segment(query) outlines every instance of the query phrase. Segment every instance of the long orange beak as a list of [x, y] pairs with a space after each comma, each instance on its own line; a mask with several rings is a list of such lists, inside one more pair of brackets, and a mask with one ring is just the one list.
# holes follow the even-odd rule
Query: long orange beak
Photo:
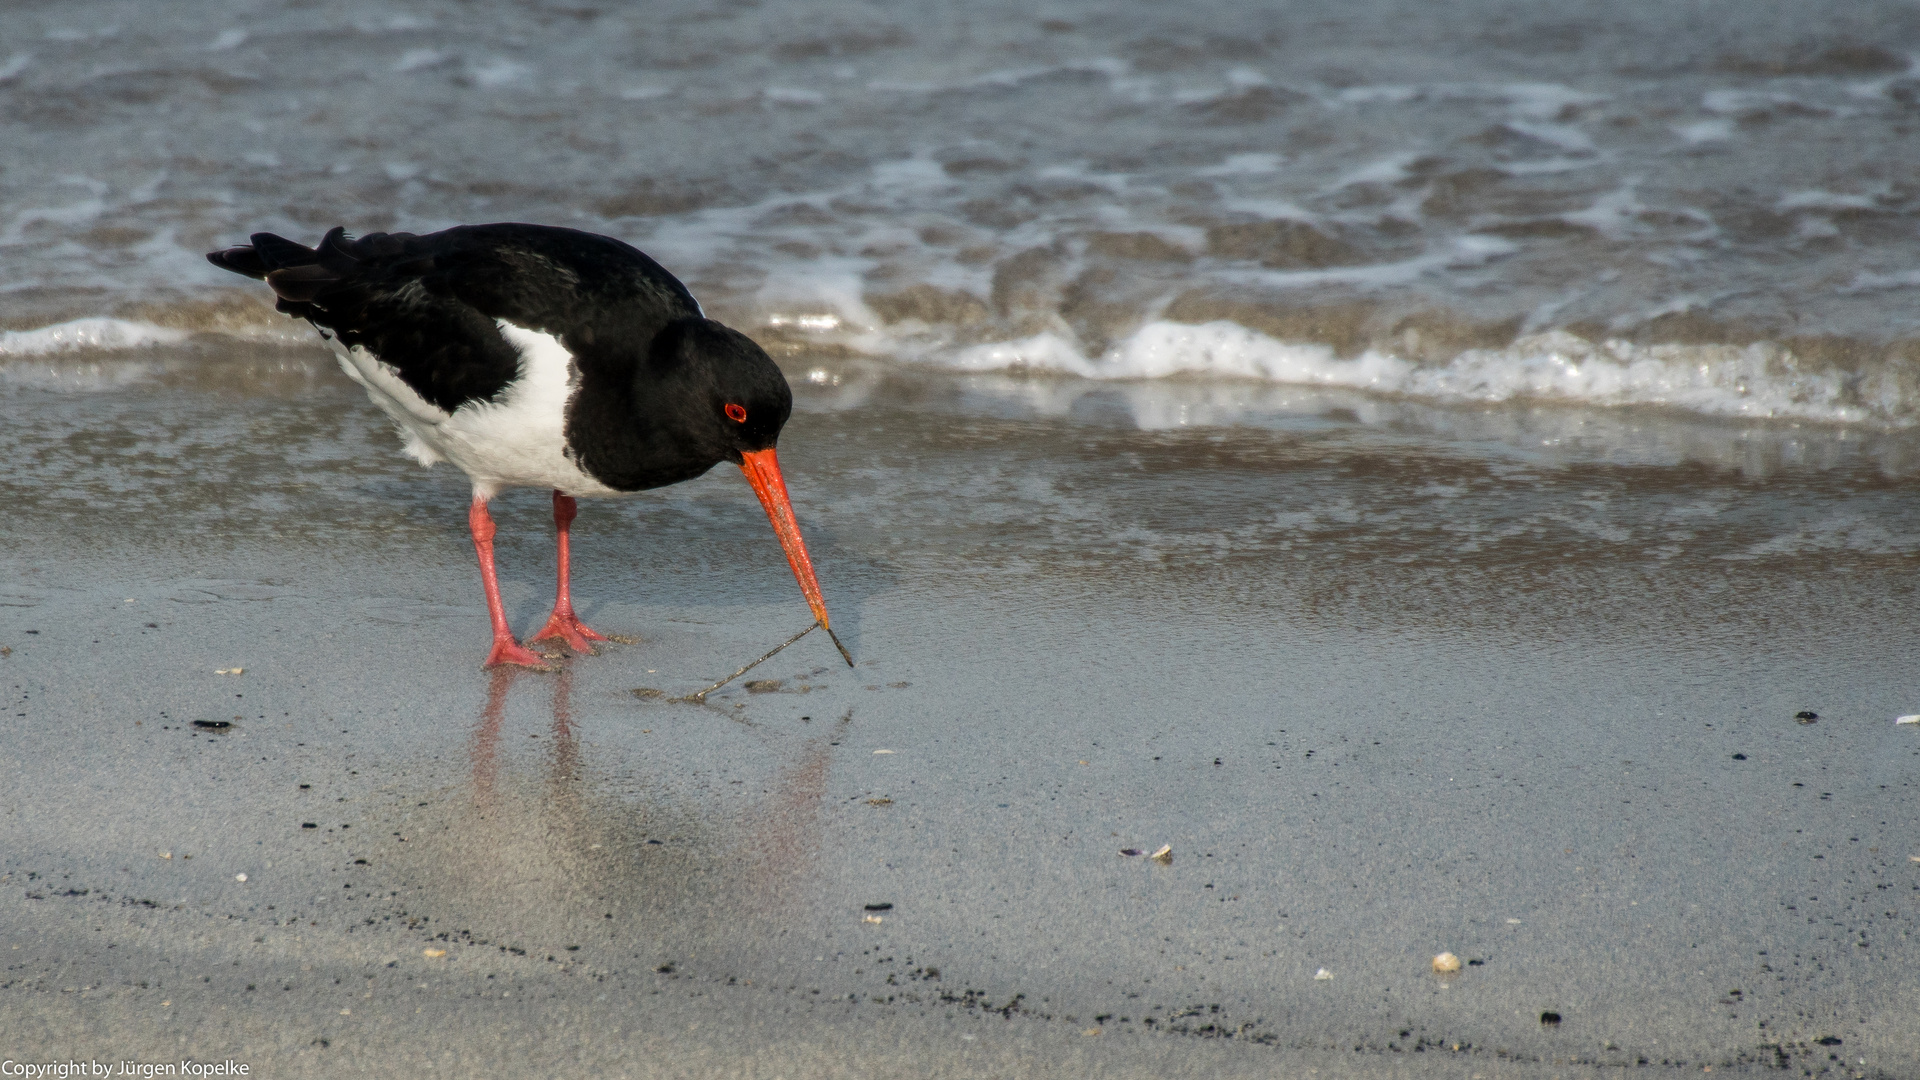
[[781, 543], [794, 574], [819, 624], [827, 631], [851, 667], [854, 662], [832, 632], [826, 606], [793, 513], [774, 448], [743, 454], [742, 471], [758, 496]]

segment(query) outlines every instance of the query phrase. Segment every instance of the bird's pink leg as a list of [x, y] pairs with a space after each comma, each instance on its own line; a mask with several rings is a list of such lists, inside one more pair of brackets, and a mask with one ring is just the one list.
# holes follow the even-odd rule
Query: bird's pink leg
[[483, 667], [511, 664], [544, 669], [541, 656], [515, 642], [508, 625], [498, 587], [493, 555], [493, 540], [496, 528], [488, 512], [485, 499], [476, 497], [471, 504], [469, 515], [470, 528], [478, 557], [494, 636], [493, 647]]
[[562, 639], [575, 651], [590, 654], [594, 652], [591, 642], [609, 640], [580, 622], [571, 605], [569, 583], [570, 570], [569, 527], [577, 512], [577, 501], [555, 489], [553, 496], [554, 518], [556, 524], [558, 564], [556, 602], [552, 613], [544, 628], [530, 640]]

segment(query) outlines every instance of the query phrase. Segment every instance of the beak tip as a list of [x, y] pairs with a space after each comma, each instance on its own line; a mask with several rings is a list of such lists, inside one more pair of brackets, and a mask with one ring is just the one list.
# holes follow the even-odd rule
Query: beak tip
[[850, 668], [857, 667], [848, 650], [822, 618], [821, 623], [822, 628], [827, 630], [828, 635]]

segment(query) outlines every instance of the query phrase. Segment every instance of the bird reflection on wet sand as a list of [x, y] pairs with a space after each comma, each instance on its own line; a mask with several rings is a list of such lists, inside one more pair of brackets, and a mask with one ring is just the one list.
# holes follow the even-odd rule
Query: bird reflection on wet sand
[[[427, 913], [437, 941], [495, 947], [585, 970], [598, 976], [653, 971], [659, 964], [752, 951], [763, 938], [791, 935], [817, 905], [824, 877], [812, 871], [822, 846], [822, 811], [837, 734], [849, 721], [819, 726], [796, 751], [778, 754], [784, 738], [772, 728], [698, 709], [648, 710], [631, 721], [663, 726], [722, 723], [755, 727], [768, 760], [785, 759], [758, 783], [730, 763], [694, 762], [695, 767], [634, 764], [629, 771], [608, 773], [574, 722], [572, 658], [562, 658], [555, 674], [537, 677], [511, 667], [490, 672], [487, 696], [469, 740], [471, 791], [410, 814], [409, 840], [394, 857], [406, 862], [419, 893], [408, 906]], [[547, 742], [536, 776], [517, 769], [509, 737], [517, 731], [512, 707], [519, 687], [543, 688], [550, 725], [524, 737]], [[601, 761], [635, 760], [607, 753]]]

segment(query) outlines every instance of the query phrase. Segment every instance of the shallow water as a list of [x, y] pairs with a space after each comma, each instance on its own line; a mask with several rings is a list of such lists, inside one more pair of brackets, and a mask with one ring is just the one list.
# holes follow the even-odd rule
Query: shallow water
[[[175, 327], [263, 333], [259, 295], [199, 256], [263, 228], [310, 241], [336, 223], [357, 233], [514, 218], [607, 231], [642, 246], [691, 283], [710, 309], [771, 342], [973, 369], [1054, 368], [1093, 377], [1227, 374], [1460, 401], [1550, 400], [1886, 426], [1915, 418], [1913, 125], [1920, 21], [1904, 3], [1750, 3], [1376, 3], [1054, 6], [810, 4], [805, 7], [369, 4], [263, 9], [251, 3], [202, 4], [191, 21], [128, 2], [37, 5], [11, 14], [0, 52], [0, 314], [15, 331], [108, 314]], [[35, 353], [59, 342], [15, 334], [0, 353]]]

